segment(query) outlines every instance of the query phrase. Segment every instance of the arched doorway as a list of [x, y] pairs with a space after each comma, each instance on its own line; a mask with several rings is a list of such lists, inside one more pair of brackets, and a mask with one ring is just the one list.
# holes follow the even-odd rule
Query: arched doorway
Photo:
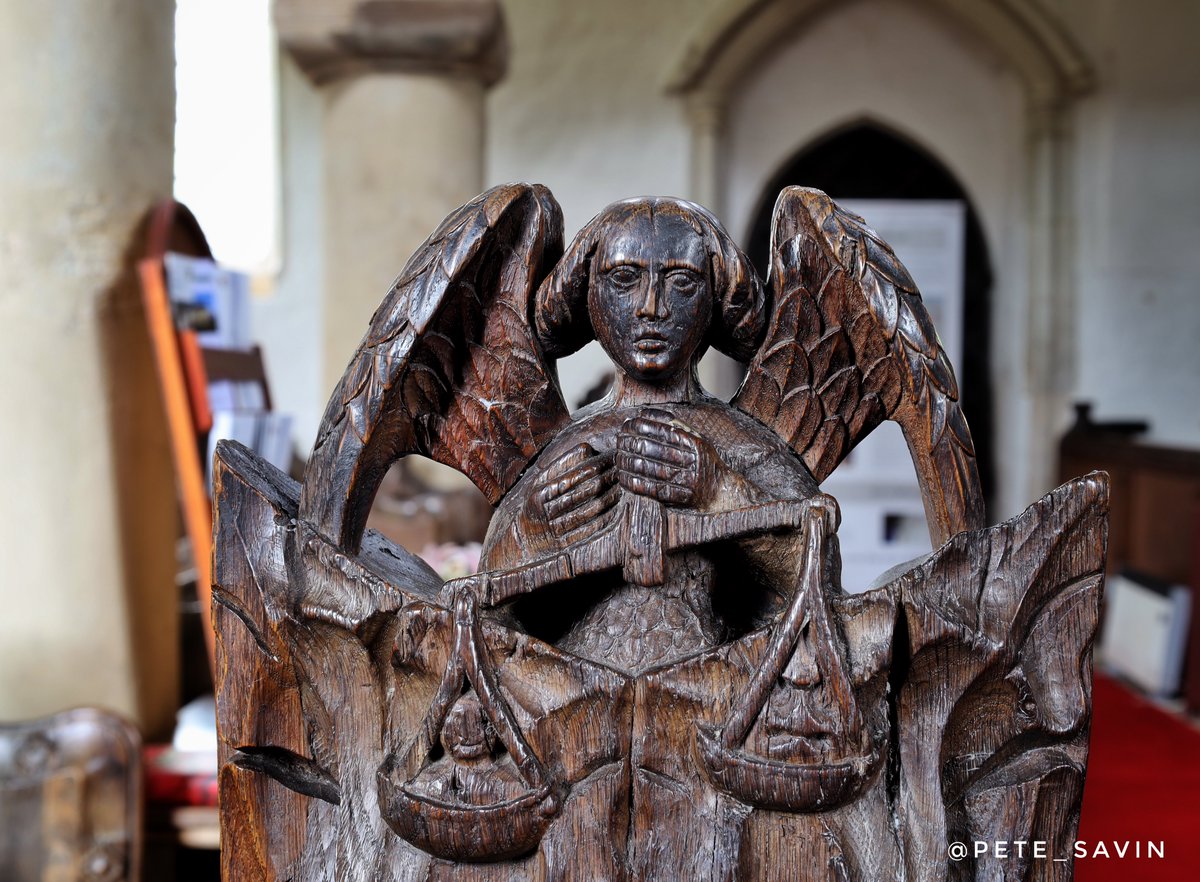
[[1053, 484], [1053, 452], [1073, 381], [1077, 340], [1069, 317], [1075, 313], [1074, 244], [1069, 218], [1074, 197], [1071, 147], [1073, 103], [1095, 83], [1094, 67], [1049, 10], [1015, 0], [857, 0], [719, 0], [673, 68], [667, 86], [679, 95], [690, 126], [691, 196], [715, 209], [735, 233], [750, 230], [769, 175], [786, 166], [797, 148], [870, 119], [930, 149], [970, 197], [969, 204], [985, 234], [994, 278], [990, 326], [993, 432], [978, 424], [976, 432], [993, 436], [994, 518], [1014, 515]]
[[958, 200], [966, 206], [962, 328], [963, 354], [955, 367], [962, 392], [963, 407], [975, 441], [984, 494], [990, 501], [994, 487], [994, 455], [990, 361], [992, 269], [983, 227], [966, 191], [948, 169], [931, 154], [907, 138], [872, 123], [859, 123], [828, 134], [796, 153], [771, 177], [760, 195], [745, 242], [750, 259], [765, 277], [768, 261], [771, 214], [776, 197], [786, 185], [815, 186], [837, 199]]

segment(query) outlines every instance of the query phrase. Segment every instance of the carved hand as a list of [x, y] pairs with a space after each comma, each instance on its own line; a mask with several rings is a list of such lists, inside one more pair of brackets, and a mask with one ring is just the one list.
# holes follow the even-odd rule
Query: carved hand
[[619, 498], [619, 490], [615, 485], [612, 455], [598, 452], [586, 441], [570, 449], [551, 464], [538, 479], [526, 504], [528, 517], [534, 522], [544, 524], [555, 537], [566, 542], [574, 542], [608, 525], [615, 516], [615, 506]]
[[713, 502], [729, 469], [713, 445], [667, 413], [659, 410], [647, 410], [640, 416], [625, 420], [617, 439], [616, 452], [617, 479], [621, 487], [630, 492], [655, 499], [666, 504], [703, 509]]

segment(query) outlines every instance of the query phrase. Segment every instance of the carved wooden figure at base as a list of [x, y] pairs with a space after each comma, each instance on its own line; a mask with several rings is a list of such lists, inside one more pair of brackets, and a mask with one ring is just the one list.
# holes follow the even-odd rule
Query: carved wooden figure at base
[[[215, 587], [224, 874], [227, 880], [903, 880], [1071, 878], [1070, 862], [950, 860], [951, 841], [1040, 839], [1067, 847], [1077, 828], [1090, 718], [1090, 658], [1104, 567], [1107, 488], [1102, 474], [1071, 481], [1002, 525], [986, 527], [973, 450], [953, 373], [910, 275], [870, 229], [818, 191], [789, 187], [776, 204], [770, 274], [764, 284], [712, 214], [681, 199], [635, 199], [607, 207], [563, 250], [561, 212], [545, 187], [508, 184], [454, 211], [411, 259], [379, 309], [328, 405], [302, 485], [230, 442], [217, 449]], [[855, 596], [841, 591], [837, 504], [818, 487], [860, 440], [887, 418], [900, 423], [914, 458], [936, 549]], [[444, 583], [416, 557], [363, 527], [386, 467], [410, 452], [431, 457], [465, 472], [496, 506], [478, 574]], [[597, 339], [615, 365], [609, 396], [572, 416], [562, 401], [553, 362]], [[709, 346], [749, 364], [742, 388], [729, 403], [704, 393], [695, 366]]]
[[140, 882], [142, 861], [143, 831], [142, 741], [137, 729], [123, 718], [102, 708], [79, 707], [33, 721], [0, 724], [0, 879], [10, 882]]

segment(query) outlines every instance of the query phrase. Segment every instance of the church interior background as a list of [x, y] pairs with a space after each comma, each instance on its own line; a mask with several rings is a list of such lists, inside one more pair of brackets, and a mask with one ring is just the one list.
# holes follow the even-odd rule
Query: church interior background
[[[373, 0], [52, 0], [41, 5], [0, 1], [0, 237], [0, 359], [0, 722], [17, 723], [78, 706], [99, 706], [127, 717], [148, 745], [170, 743], [180, 707], [206, 692], [206, 666], [160, 383], [135, 266], [151, 206], [173, 195], [193, 212], [219, 265], [237, 272], [245, 340], [259, 346], [288, 461], [308, 454], [325, 402], [384, 292], [409, 255], [449, 211], [494, 183], [544, 182], [563, 206], [568, 237], [612, 200], [642, 194], [677, 195], [709, 206], [763, 271], [772, 201], [784, 184], [817, 186], [856, 210], [892, 244], [920, 283], [959, 374], [992, 522], [1012, 516], [1070, 474], [1106, 467], [1114, 474], [1110, 601], [1099, 650], [1092, 768], [1081, 837], [1166, 840], [1168, 858], [1133, 868], [1099, 858], [1076, 863], [1083, 882], [1121, 871], [1145, 879], [1195, 878], [1200, 850], [1186, 833], [1199, 818], [1200, 619], [1187, 589], [1200, 588], [1200, 63], [1200, 5], [1186, 0], [608, 0]], [[845, 503], [846, 587], [861, 591], [882, 570], [930, 550], [910, 462], [897, 433], [863, 446], [829, 484]], [[426, 460], [390, 476], [372, 522], [444, 567], [467, 567], [488, 515], [457, 475]], [[204, 878], [207, 827], [168, 811], [147, 841], [146, 878]], [[558, 366], [566, 400], [576, 407], [604, 391], [608, 363], [594, 343]], [[713, 355], [701, 367], [706, 388], [726, 398], [736, 390], [742, 366]]]

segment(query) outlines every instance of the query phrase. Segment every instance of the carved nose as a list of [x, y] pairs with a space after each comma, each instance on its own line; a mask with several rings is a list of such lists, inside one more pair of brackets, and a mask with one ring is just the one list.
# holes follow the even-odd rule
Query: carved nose
[[661, 286], [661, 280], [657, 277], [652, 275], [648, 281], [646, 293], [635, 313], [639, 318], [666, 319], [669, 315], [665, 299], [662, 295]]

